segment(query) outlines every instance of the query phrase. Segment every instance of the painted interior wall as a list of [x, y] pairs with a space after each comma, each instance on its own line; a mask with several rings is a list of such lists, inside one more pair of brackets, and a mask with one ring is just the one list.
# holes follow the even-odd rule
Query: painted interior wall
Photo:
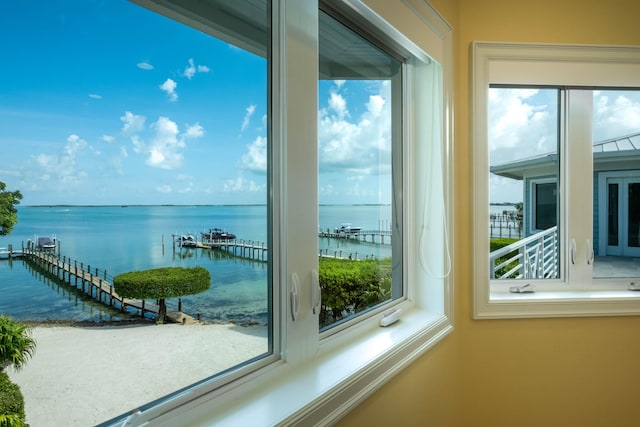
[[[640, 364], [640, 317], [572, 318], [476, 321], [472, 319], [472, 235], [470, 209], [471, 202], [470, 79], [470, 42], [475, 41], [496, 41], [628, 45], [640, 45], [640, 1], [631, 0], [429, 0], [454, 29], [455, 63], [455, 272], [455, 329], [453, 333], [356, 408], [340, 422], [339, 426], [493, 426], [640, 426]], [[402, 6], [402, 0], [367, 0], [383, 16]]]

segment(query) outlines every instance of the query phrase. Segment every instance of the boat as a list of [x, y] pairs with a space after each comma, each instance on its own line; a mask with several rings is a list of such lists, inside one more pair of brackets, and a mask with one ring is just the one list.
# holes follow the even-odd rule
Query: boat
[[360, 227], [355, 227], [353, 226], [349, 223], [343, 223], [339, 228], [335, 228], [334, 233], [340, 235], [349, 235], [358, 234], [360, 233], [362, 228]]
[[55, 237], [53, 239], [46, 237], [38, 237], [37, 242], [37, 248], [41, 250], [54, 250], [56, 246], [56, 242]]
[[179, 238], [179, 243], [181, 246], [188, 247], [195, 247], [197, 246], [197, 242], [196, 238], [192, 235], [188, 234], [190, 235], [181, 235]]
[[231, 240], [235, 239], [237, 235], [222, 230], [218, 228], [213, 228], [206, 232], [202, 232], [202, 239], [205, 241]]

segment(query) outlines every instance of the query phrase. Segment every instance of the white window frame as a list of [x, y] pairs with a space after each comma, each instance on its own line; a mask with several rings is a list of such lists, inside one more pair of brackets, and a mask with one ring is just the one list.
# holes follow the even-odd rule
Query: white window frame
[[539, 280], [532, 282], [535, 293], [510, 293], [511, 286], [522, 286], [527, 282], [510, 280], [490, 281], [488, 272], [489, 242], [488, 217], [489, 213], [488, 101], [489, 85], [512, 85], [580, 88], [611, 87], [640, 88], [640, 47], [475, 42], [472, 47], [472, 104], [474, 228], [474, 317], [478, 319], [490, 318], [542, 317], [610, 315], [640, 315], [640, 293], [627, 290], [632, 279], [592, 279], [592, 214], [584, 215], [584, 206], [592, 207], [593, 186], [571, 186], [571, 182], [589, 182], [593, 181], [591, 139], [591, 92], [584, 90], [567, 91], [561, 98], [561, 136], [560, 159], [562, 163], [559, 188], [560, 200], [559, 224], [561, 251], [561, 278], [556, 280]]
[[[142, 425], [146, 423], [199, 426], [220, 425], [273, 425], [327, 425], [335, 422], [450, 332], [453, 326], [452, 271], [453, 234], [452, 219], [453, 158], [452, 154], [453, 104], [453, 52], [450, 26], [425, 1], [413, 0], [378, 5], [376, 12], [358, 0], [335, 1], [410, 51], [413, 57], [404, 78], [403, 126], [404, 246], [407, 294], [394, 308], [401, 310], [401, 320], [389, 327], [380, 327], [380, 321], [387, 311], [366, 316], [348, 328], [324, 338], [318, 333], [318, 316], [312, 309], [314, 278], [317, 267], [317, 193], [308, 189], [317, 189], [317, 150], [318, 6], [317, 2], [274, 0], [273, 81], [273, 183], [275, 240], [274, 245], [275, 291], [274, 306], [280, 307], [274, 325], [274, 360], [220, 387], [213, 381], [203, 383], [135, 413], [119, 425]], [[290, 294], [294, 275], [298, 278], [299, 313], [295, 321], [291, 317]], [[172, 9], [162, 0], [138, 0], [148, 7], [172, 16]], [[407, 35], [416, 25], [422, 30], [412, 39]], [[433, 134], [433, 120], [441, 124], [441, 133]], [[427, 177], [424, 170], [437, 170], [437, 175]], [[441, 64], [441, 68], [427, 66], [431, 60]], [[426, 68], [432, 70], [433, 79], [426, 79]], [[400, 23], [397, 30], [389, 21]], [[439, 112], [428, 117], [430, 110]]]

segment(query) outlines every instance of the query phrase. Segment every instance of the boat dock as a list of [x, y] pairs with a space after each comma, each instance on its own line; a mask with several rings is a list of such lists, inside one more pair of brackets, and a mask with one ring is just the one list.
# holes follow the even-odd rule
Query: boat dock
[[266, 243], [252, 240], [205, 240], [199, 241], [194, 238], [184, 238], [184, 235], [174, 235], [172, 237], [175, 245], [177, 243], [179, 247], [194, 248], [225, 251], [234, 256], [255, 261], [266, 262], [268, 259], [268, 249]]
[[327, 229], [325, 230], [319, 230], [318, 237], [324, 238], [345, 239], [349, 239], [367, 243], [382, 244], [391, 244], [391, 240], [392, 232], [384, 230], [360, 230], [347, 232], [336, 230]]
[[[266, 243], [257, 241], [247, 240], [216, 240], [210, 241], [206, 240], [200, 241], [189, 234], [185, 235], [179, 235], [173, 234], [174, 250], [176, 245], [180, 248], [192, 248], [210, 250], [224, 251], [230, 255], [236, 257], [259, 262], [264, 262], [268, 261], [268, 248]], [[386, 236], [389, 244], [391, 243], [391, 232], [381, 231], [370, 231], [362, 232], [358, 234], [354, 233], [350, 234], [345, 237], [345, 233], [333, 233], [328, 230], [325, 232], [320, 232], [318, 237], [342, 239], [346, 238], [351, 239], [355, 239], [361, 242], [377, 244], [384, 244]], [[361, 253], [348, 251], [337, 249], [323, 249], [319, 251], [319, 258], [330, 258], [356, 260], [375, 259], [374, 255], [364, 255]]]
[[14, 250], [12, 245], [10, 245], [6, 248], [0, 248], [0, 259], [7, 259], [12, 260], [10, 259], [21, 257], [23, 256], [23, 251], [21, 250], [17, 250], [19, 251]]
[[[26, 261], [35, 264], [69, 285], [81, 290], [103, 304], [117, 308], [124, 312], [130, 307], [140, 312], [143, 317], [145, 313], [157, 314], [160, 307], [142, 300], [123, 298], [114, 291], [113, 277], [107, 274], [106, 270], [93, 269], [91, 266], [66, 257], [62, 257], [53, 250], [42, 250], [37, 248], [33, 242], [28, 242], [27, 247], [22, 251]], [[185, 324], [198, 322], [199, 321], [181, 311], [181, 303], [180, 301], [178, 311], [167, 310], [167, 318], [172, 322]]]

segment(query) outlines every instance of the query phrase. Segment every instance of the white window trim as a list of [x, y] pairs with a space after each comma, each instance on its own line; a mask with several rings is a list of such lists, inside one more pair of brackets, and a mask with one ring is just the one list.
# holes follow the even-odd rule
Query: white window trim
[[[601, 46], [475, 42], [472, 47], [472, 103], [473, 172], [474, 218], [474, 317], [478, 318], [546, 317], [610, 315], [640, 315], [640, 293], [626, 290], [630, 280], [602, 279], [585, 280], [585, 284], [570, 286], [560, 280], [535, 283], [536, 293], [509, 293], [510, 286], [523, 285], [522, 281], [505, 281], [490, 283], [488, 269], [488, 250], [489, 232], [488, 228], [489, 202], [488, 176], [489, 170], [487, 112], [489, 84], [607, 87], [640, 87], [640, 47], [628, 46]], [[584, 244], [576, 244], [577, 257], [586, 259], [588, 250]], [[572, 158], [572, 164], [564, 166], [577, 168], [585, 159]], [[561, 237], [562, 241], [570, 243], [571, 239], [568, 234]], [[560, 216], [569, 215], [561, 206]], [[566, 111], [562, 114], [579, 114], [574, 111]], [[567, 190], [560, 186], [560, 192]], [[562, 259], [565, 266], [568, 260]]]
[[[295, 159], [314, 159], [317, 155], [316, 145], [299, 142], [317, 140], [317, 97], [300, 87], [317, 88], [317, 3], [277, 1], [277, 38], [274, 42], [276, 80], [274, 109], [282, 120], [274, 125], [275, 192], [281, 195], [274, 208], [279, 219], [278, 230], [283, 246], [275, 261], [282, 272], [279, 282], [287, 284], [295, 271], [300, 279], [300, 318], [293, 322], [288, 309], [288, 292], [279, 293], [282, 330], [273, 331], [284, 339], [280, 359], [220, 388], [212, 384], [205, 384], [176, 395], [152, 408], [134, 414], [119, 425], [230, 425], [326, 425], [336, 421], [445, 336], [452, 330], [453, 308], [451, 256], [453, 237], [453, 155], [452, 151], [453, 119], [453, 51], [450, 26], [426, 3], [420, 0], [402, 0], [405, 7], [401, 12], [424, 25], [420, 41], [412, 45], [419, 51], [425, 47], [442, 66], [443, 88], [433, 87], [442, 106], [442, 167], [443, 195], [431, 194], [430, 201], [442, 199], [442, 207], [433, 209], [443, 217], [424, 221], [423, 202], [426, 185], [415, 171], [424, 173], [423, 160], [430, 136], [418, 111], [409, 109], [405, 121], [405, 132], [408, 143], [403, 151], [406, 210], [405, 243], [407, 297], [394, 307], [402, 310], [401, 320], [386, 329], [378, 325], [383, 313], [371, 316], [344, 331], [319, 340], [317, 315], [311, 315], [311, 292], [313, 269], [317, 267], [317, 246], [309, 244], [309, 229], [315, 236], [317, 195], [303, 188], [317, 188], [317, 174]], [[402, 34], [391, 27], [384, 18], [357, 0], [346, 0], [345, 4], [357, 11], [372, 23], [403, 38]], [[444, 265], [442, 272], [433, 270], [433, 264], [425, 267], [421, 255], [428, 250], [443, 256], [434, 263]], [[429, 240], [420, 237], [426, 233], [441, 233], [445, 248], [428, 248]], [[412, 87], [404, 87], [405, 96], [412, 96]], [[408, 86], [415, 75], [409, 70]], [[411, 108], [412, 102], [407, 102], [405, 108]]]

